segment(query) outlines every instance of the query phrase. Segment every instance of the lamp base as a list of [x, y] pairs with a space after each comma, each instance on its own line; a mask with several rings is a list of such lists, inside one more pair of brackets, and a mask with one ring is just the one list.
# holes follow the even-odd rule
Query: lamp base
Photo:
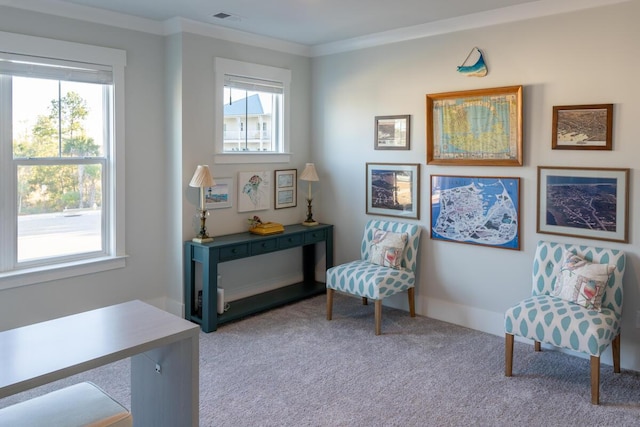
[[305, 226], [315, 226], [320, 224], [318, 222], [313, 220], [309, 221], [304, 220], [301, 224]]
[[195, 237], [191, 240], [194, 242], [201, 243], [208, 243], [213, 241], [214, 240], [213, 237], [205, 236], [207, 237]]

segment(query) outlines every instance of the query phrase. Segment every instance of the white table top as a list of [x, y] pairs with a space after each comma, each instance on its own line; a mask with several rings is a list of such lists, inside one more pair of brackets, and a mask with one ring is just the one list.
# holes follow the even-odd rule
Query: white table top
[[200, 329], [197, 325], [145, 303], [136, 300], [1, 332], [0, 333], [0, 398], [4, 397], [150, 350], [155, 348], [191, 337], [198, 339]]

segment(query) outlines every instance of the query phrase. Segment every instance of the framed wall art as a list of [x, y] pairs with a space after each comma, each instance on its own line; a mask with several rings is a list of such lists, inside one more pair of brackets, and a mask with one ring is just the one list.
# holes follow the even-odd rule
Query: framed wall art
[[216, 185], [205, 189], [205, 203], [206, 209], [211, 209], [228, 208], [232, 206], [233, 178], [214, 178]]
[[419, 164], [370, 163], [366, 163], [366, 213], [380, 215], [419, 219]]
[[288, 208], [297, 206], [297, 169], [289, 169], [285, 170], [276, 170], [274, 173], [275, 205], [275, 209]]
[[537, 232], [542, 233], [579, 237], [602, 240], [628, 243], [628, 225], [629, 169], [554, 167], [538, 166], [538, 187]]
[[520, 177], [475, 177], [440, 175], [431, 175], [431, 239], [488, 246], [505, 249], [520, 250]]
[[374, 135], [375, 133], [374, 149], [379, 150], [409, 150], [410, 146], [410, 115], [398, 115], [394, 116], [375, 116], [375, 126]]
[[270, 205], [271, 185], [270, 172], [266, 171], [258, 172], [239, 172], [238, 179], [238, 212], [246, 212], [269, 209]]
[[522, 85], [496, 88], [444, 93], [426, 95], [427, 164], [455, 165], [521, 166], [523, 162], [522, 137], [523, 128]]
[[612, 150], [613, 103], [592, 105], [554, 106], [552, 122], [552, 149], [583, 150]]

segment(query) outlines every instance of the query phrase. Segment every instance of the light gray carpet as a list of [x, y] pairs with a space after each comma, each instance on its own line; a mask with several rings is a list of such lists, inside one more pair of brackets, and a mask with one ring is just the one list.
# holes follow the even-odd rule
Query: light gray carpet
[[[423, 317], [410, 318], [405, 311], [383, 308], [383, 336], [374, 336], [373, 305], [362, 306], [359, 299], [336, 295], [333, 321], [325, 321], [325, 296], [313, 298], [220, 327], [216, 333], [201, 334], [200, 397], [200, 425], [205, 426], [505, 426], [523, 425], [566, 426], [640, 425], [640, 374], [627, 371], [614, 375], [611, 366], [603, 365], [601, 373], [601, 406], [590, 405], [589, 361], [554, 351], [534, 352], [531, 345], [516, 342], [514, 353], [514, 377], [504, 378], [504, 342], [503, 338]], [[85, 380], [94, 381], [126, 406], [130, 405], [128, 361], [123, 361], [27, 392], [0, 400], [0, 407], [72, 383]]]

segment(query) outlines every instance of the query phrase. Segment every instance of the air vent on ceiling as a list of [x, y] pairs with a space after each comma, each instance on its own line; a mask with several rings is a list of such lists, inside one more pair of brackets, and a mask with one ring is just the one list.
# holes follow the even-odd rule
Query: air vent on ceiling
[[221, 12], [214, 14], [213, 17], [216, 18], [223, 20], [230, 21], [240, 21], [241, 19], [239, 16], [223, 12]]

